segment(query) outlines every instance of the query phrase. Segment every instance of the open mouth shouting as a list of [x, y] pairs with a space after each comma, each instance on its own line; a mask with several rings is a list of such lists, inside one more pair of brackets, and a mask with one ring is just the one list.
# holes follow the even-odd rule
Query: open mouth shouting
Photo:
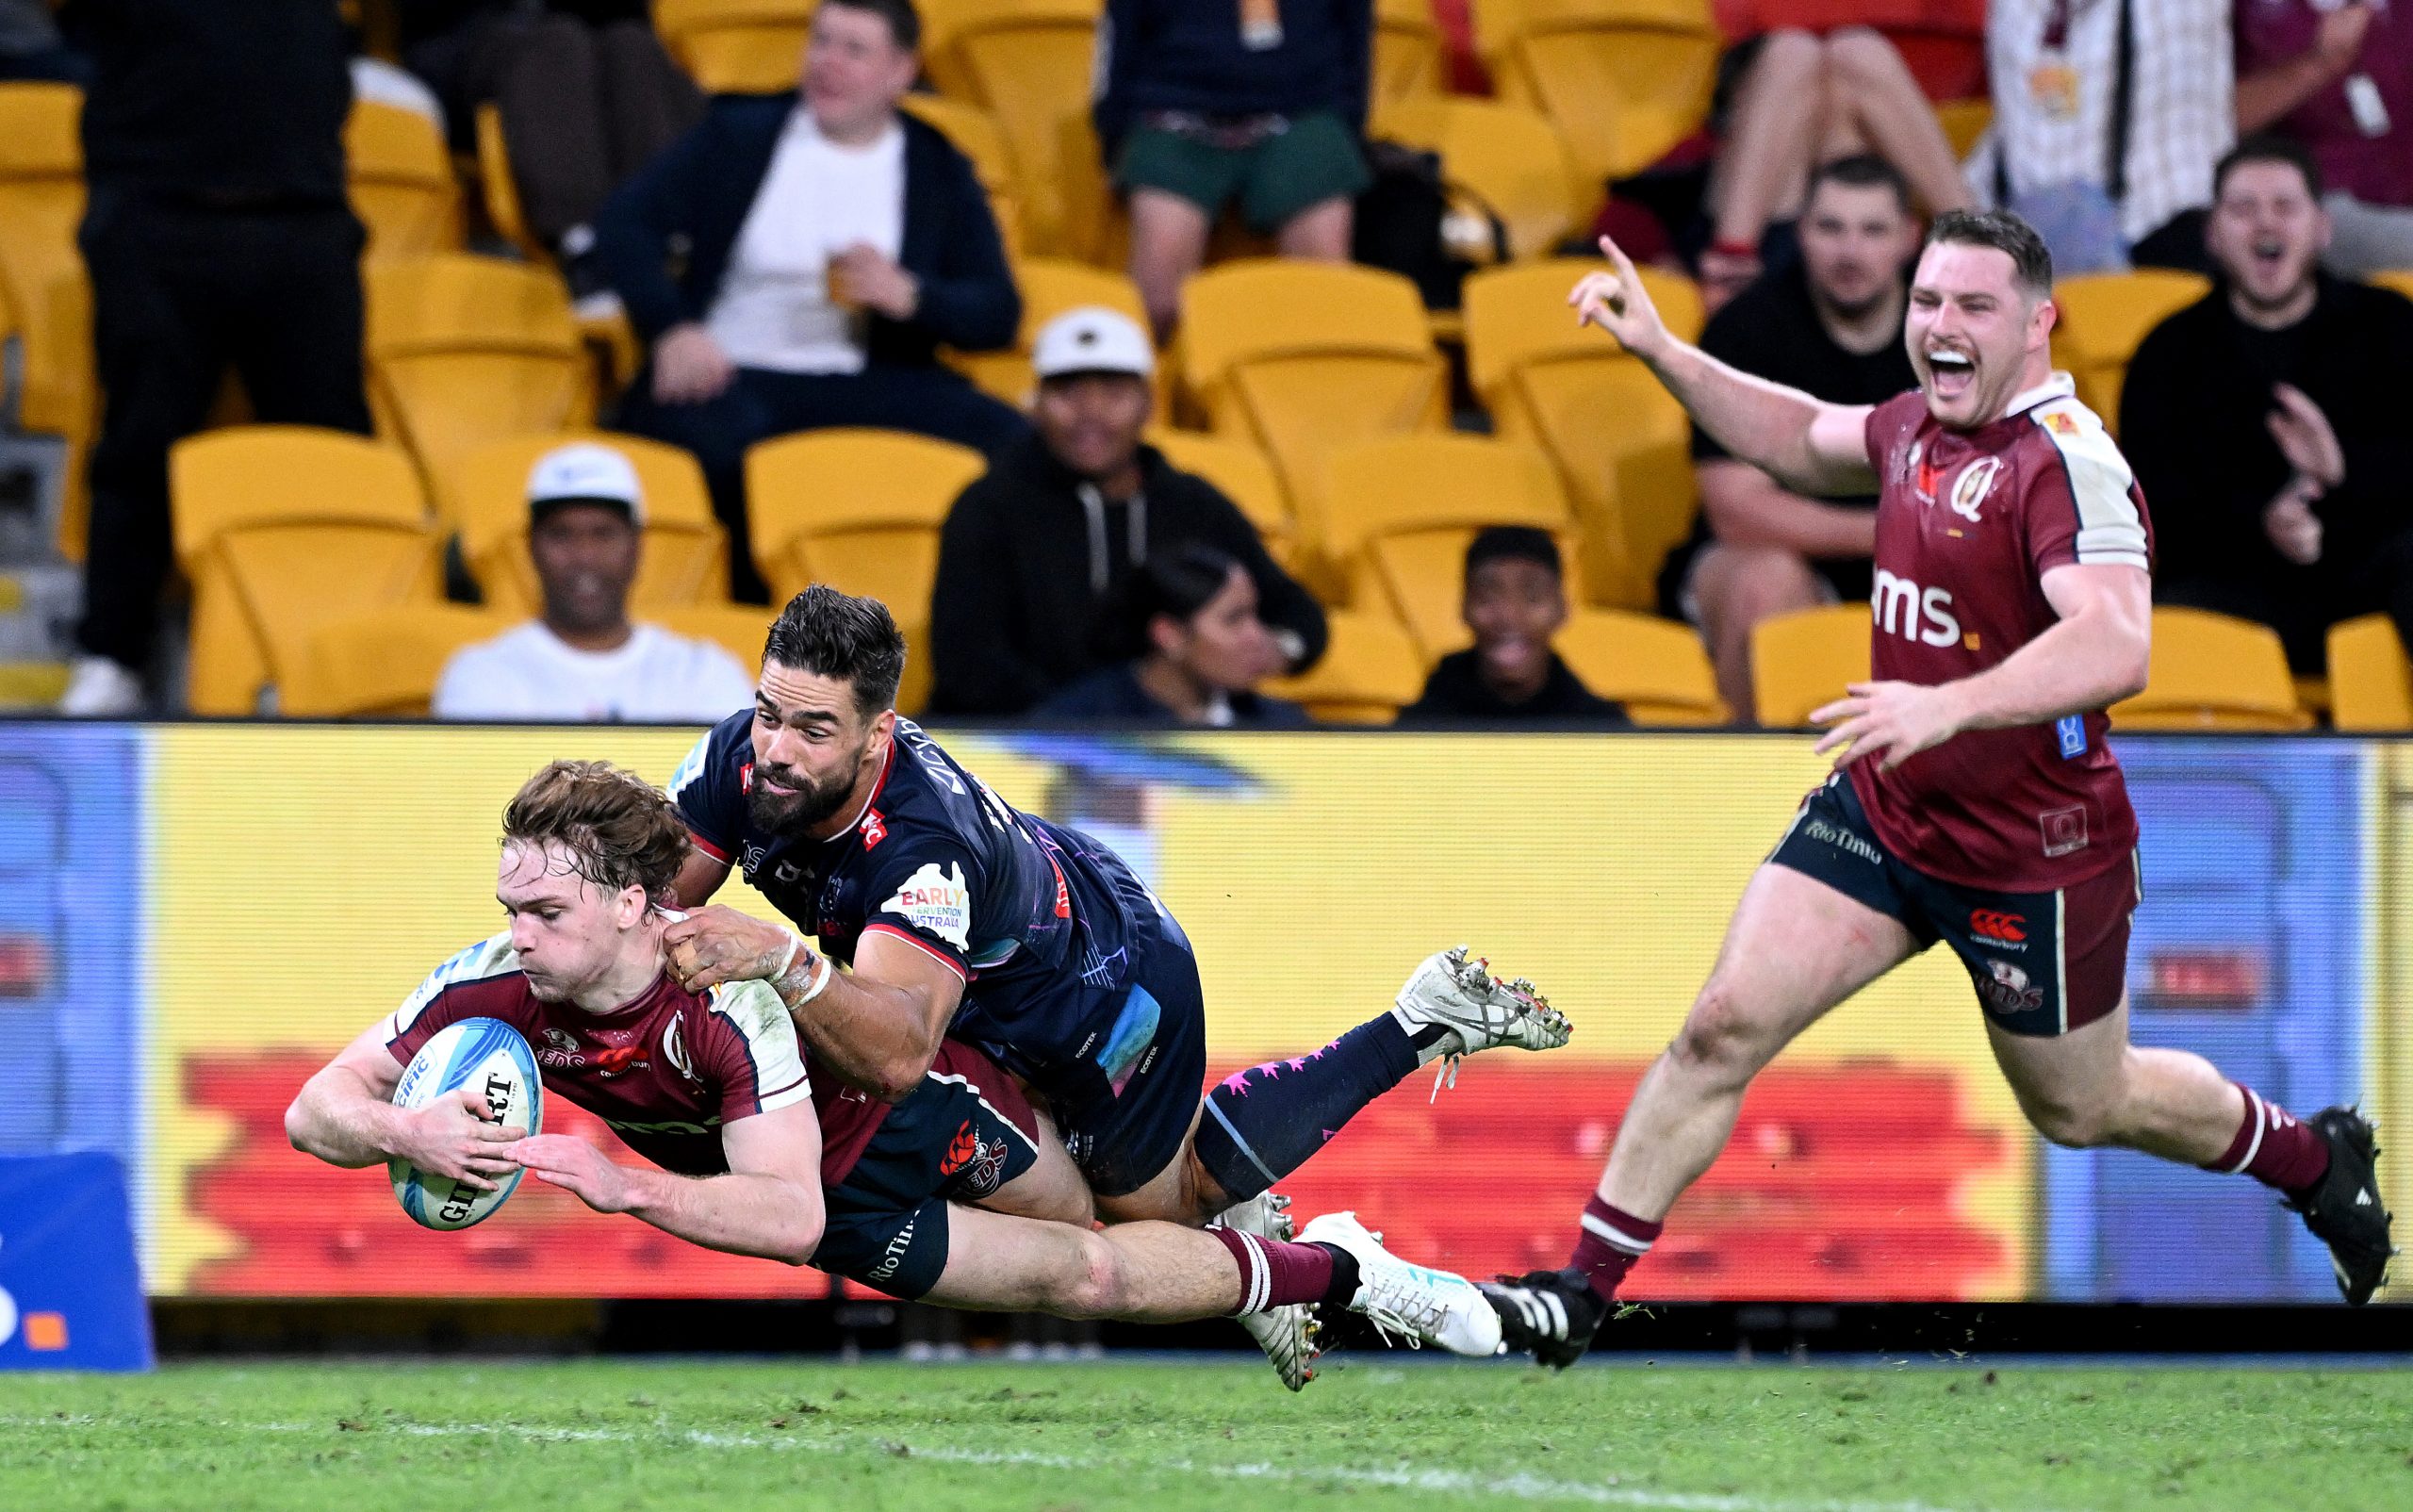
[[1948, 400], [1964, 396], [1974, 385], [1977, 368], [1973, 354], [1952, 347], [1929, 347], [1924, 354], [1929, 372], [1929, 390], [1936, 398]]

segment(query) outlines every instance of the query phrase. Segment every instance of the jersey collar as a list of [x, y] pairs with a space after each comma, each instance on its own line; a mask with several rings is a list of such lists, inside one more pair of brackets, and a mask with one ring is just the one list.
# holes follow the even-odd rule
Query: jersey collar
[[2054, 370], [2044, 383], [2016, 395], [2010, 401], [2002, 419], [2011, 419], [2048, 402], [2076, 396], [2073, 376], [2067, 371]]
[[860, 830], [883, 791], [896, 757], [897, 741], [892, 732], [881, 768], [873, 787], [862, 805], [847, 827], [830, 837], [824, 844], [833, 843], [855, 833]]

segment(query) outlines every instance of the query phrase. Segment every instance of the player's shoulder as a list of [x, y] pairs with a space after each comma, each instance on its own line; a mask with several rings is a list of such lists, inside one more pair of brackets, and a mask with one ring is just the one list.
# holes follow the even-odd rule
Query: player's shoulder
[[754, 715], [750, 707], [735, 711], [714, 725], [700, 736], [674, 770], [666, 790], [674, 801], [700, 784], [734, 783], [739, 792], [753, 757], [749, 730]]
[[888, 769], [871, 804], [879, 817], [880, 833], [874, 833], [867, 818], [865, 837], [867, 848], [878, 846], [888, 837], [917, 838], [938, 836], [974, 845], [986, 822], [976, 779], [926, 731], [911, 720], [899, 718], [894, 728]]
[[2051, 482], [2057, 468], [2073, 490], [2085, 486], [2109, 486], [2124, 493], [2134, 481], [2129, 465], [2101, 418], [2071, 393], [2065, 391], [2047, 398], [2027, 409], [2022, 418], [2027, 422], [2011, 430], [2011, 443], [2044, 464], [2039, 478]]
[[397, 1027], [405, 1027], [445, 993], [493, 984], [499, 988], [523, 980], [520, 964], [507, 931], [488, 937], [455, 953], [432, 971], [404, 1001], [396, 1015]]
[[732, 1027], [749, 1043], [793, 1036], [794, 1030], [786, 1007], [775, 989], [765, 980], [750, 979], [721, 984], [709, 990], [705, 999], [710, 1014]]
[[1870, 463], [1883, 481], [1907, 481], [1915, 464], [1911, 443], [1929, 415], [1923, 394], [1915, 387], [1871, 406], [1863, 426]]

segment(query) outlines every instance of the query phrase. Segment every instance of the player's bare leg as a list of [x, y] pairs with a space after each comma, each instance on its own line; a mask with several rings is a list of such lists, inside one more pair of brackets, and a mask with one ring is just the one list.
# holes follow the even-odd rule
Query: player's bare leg
[[1034, 1100], [1033, 1110], [1037, 1123], [1037, 1159], [1028, 1170], [980, 1202], [979, 1207], [1001, 1213], [1088, 1227], [1095, 1219], [1095, 1203], [1090, 1186], [1071, 1158], [1049, 1112]]

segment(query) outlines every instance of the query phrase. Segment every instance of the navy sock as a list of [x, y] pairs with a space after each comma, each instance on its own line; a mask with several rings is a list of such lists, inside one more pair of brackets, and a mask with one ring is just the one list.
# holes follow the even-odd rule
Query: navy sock
[[1394, 1014], [1387, 1012], [1306, 1057], [1271, 1061], [1229, 1076], [1208, 1093], [1195, 1145], [1200, 1162], [1236, 1203], [1256, 1195], [1303, 1164], [1369, 1102], [1405, 1079], [1419, 1065], [1419, 1045]]

